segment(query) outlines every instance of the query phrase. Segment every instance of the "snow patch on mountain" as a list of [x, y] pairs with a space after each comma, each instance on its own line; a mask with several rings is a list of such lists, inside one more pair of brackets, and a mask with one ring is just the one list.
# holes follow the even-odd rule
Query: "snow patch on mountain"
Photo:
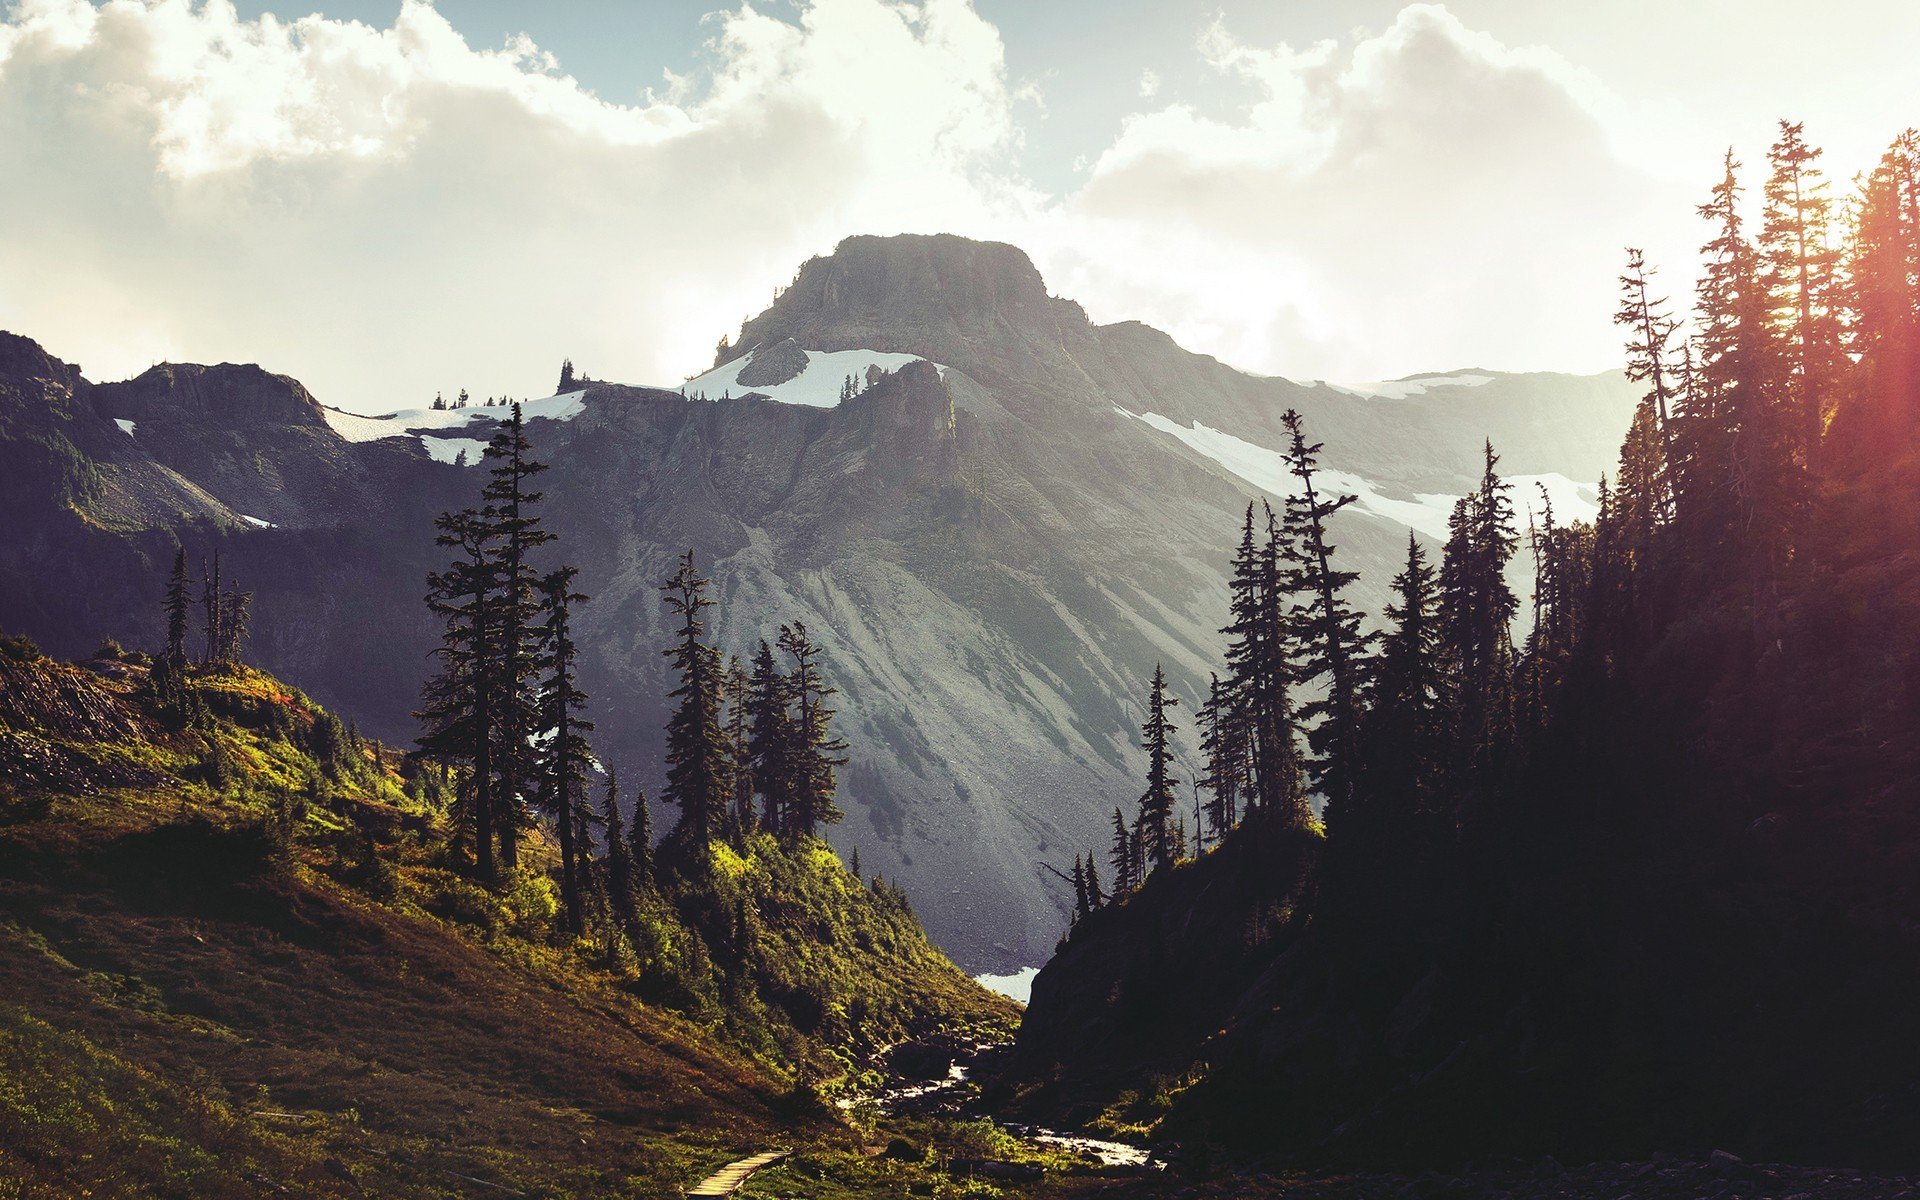
[[[1156, 413], [1134, 414], [1118, 407], [1114, 410], [1174, 437], [1234, 475], [1280, 498], [1300, 494], [1300, 485], [1282, 454], [1195, 421], [1190, 428]], [[1326, 492], [1354, 494], [1356, 510], [1405, 526], [1440, 542], [1447, 537], [1449, 517], [1457, 496], [1437, 493], [1418, 493], [1408, 499], [1389, 496], [1361, 476], [1323, 465], [1316, 474]], [[1596, 488], [1558, 473], [1511, 475], [1515, 508], [1521, 519], [1543, 511], [1542, 493], [1551, 504], [1556, 523], [1593, 520], [1598, 513]]]
[[463, 451], [466, 455], [466, 460], [469, 465], [477, 464], [488, 444], [488, 440], [475, 438], [423, 437], [420, 442], [435, 461], [450, 464], [457, 464]]
[[[808, 363], [799, 374], [780, 384], [753, 386], [739, 384], [738, 376], [754, 360], [751, 352], [681, 384], [677, 390], [688, 396], [702, 395], [709, 400], [758, 394], [780, 402], [822, 408], [837, 407], [846, 377], [852, 375], [864, 389], [869, 365], [891, 372], [913, 362], [926, 361], [918, 355], [857, 349], [844, 351], [804, 351]], [[948, 368], [934, 364], [943, 376]]]
[[[348, 442], [363, 442], [413, 435], [423, 430], [469, 430], [490, 435], [495, 425], [508, 419], [512, 409], [508, 406], [471, 406], [460, 409], [413, 408], [375, 417], [323, 406], [323, 414], [330, 427]], [[529, 421], [537, 419], [570, 420], [584, 411], [584, 388], [548, 397], [521, 402], [523, 418]], [[451, 456], [440, 461], [454, 461]]]
[[136, 424], [133, 420], [127, 419], [114, 419], [114, 423], [119, 427], [121, 431], [129, 436], [133, 436]]

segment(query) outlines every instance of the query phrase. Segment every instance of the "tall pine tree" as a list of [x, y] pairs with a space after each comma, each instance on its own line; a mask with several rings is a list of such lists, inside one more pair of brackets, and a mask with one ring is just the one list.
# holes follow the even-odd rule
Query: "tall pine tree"
[[673, 835], [699, 851], [724, 830], [727, 807], [727, 741], [721, 713], [723, 670], [720, 652], [704, 641], [705, 626], [701, 614], [714, 603], [707, 595], [709, 581], [698, 572], [691, 549], [681, 559], [676, 573], [660, 585], [670, 612], [680, 620], [674, 645], [665, 652], [679, 680], [669, 697], [677, 703], [667, 726], [665, 799], [681, 811]]
[[576, 684], [577, 646], [571, 628], [571, 609], [587, 598], [572, 589], [576, 569], [569, 567], [548, 574], [540, 583], [545, 620], [540, 632], [540, 657], [545, 674], [538, 705], [539, 726], [547, 735], [541, 792], [542, 806], [557, 831], [562, 861], [562, 905], [565, 928], [576, 936], [584, 932], [583, 902], [586, 852], [589, 844], [578, 835], [590, 816], [586, 798], [587, 777], [595, 762], [587, 737], [594, 725], [582, 716], [588, 698]]
[[1325, 679], [1325, 693], [1302, 708], [1301, 717], [1318, 722], [1309, 734], [1309, 744], [1316, 754], [1309, 767], [1328, 801], [1330, 815], [1352, 802], [1359, 764], [1360, 699], [1368, 638], [1361, 631], [1361, 614], [1346, 601], [1345, 592], [1358, 574], [1336, 568], [1325, 522], [1356, 499], [1353, 494], [1326, 494], [1316, 485], [1320, 443], [1308, 444], [1299, 412], [1289, 409], [1282, 418], [1289, 435], [1286, 462], [1300, 486], [1285, 502], [1284, 551], [1289, 567], [1282, 586], [1298, 598], [1290, 614], [1294, 678], [1302, 682]]
[[1168, 694], [1163, 670], [1157, 664], [1149, 692], [1147, 719], [1141, 729], [1148, 758], [1147, 785], [1139, 804], [1139, 826], [1147, 855], [1156, 870], [1171, 866], [1179, 855], [1179, 835], [1176, 830], [1177, 791], [1171, 772], [1172, 750], [1170, 736], [1176, 729], [1167, 712], [1178, 703], [1178, 698]]
[[837, 691], [824, 682], [817, 660], [819, 651], [802, 622], [780, 628], [779, 645], [792, 662], [788, 675], [788, 691], [792, 707], [791, 814], [789, 832], [813, 837], [821, 825], [838, 823], [844, 816], [835, 804], [838, 767], [845, 765], [847, 743], [830, 732], [834, 711], [826, 703]]
[[494, 693], [492, 705], [498, 737], [492, 764], [498, 778], [496, 824], [503, 867], [510, 871], [517, 865], [519, 837], [526, 818], [525, 801], [537, 769], [533, 738], [539, 728], [537, 718], [535, 625], [538, 619], [540, 575], [530, 557], [533, 550], [553, 540], [554, 534], [543, 529], [536, 510], [543, 494], [530, 489], [530, 481], [548, 468], [532, 458], [518, 402], [483, 453], [490, 474], [483, 491], [483, 517], [493, 530], [490, 582], [497, 592], [491, 613], [498, 625], [492, 648], [496, 660], [489, 674]]

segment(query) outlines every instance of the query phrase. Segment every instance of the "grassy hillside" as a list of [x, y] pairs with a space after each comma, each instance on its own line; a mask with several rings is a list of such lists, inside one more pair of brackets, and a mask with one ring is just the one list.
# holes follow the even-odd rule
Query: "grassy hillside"
[[144, 658], [113, 653], [81, 666], [56, 663], [13, 641], [0, 644], [0, 1181], [0, 1196], [508, 1195], [670, 1196], [722, 1160], [772, 1145], [798, 1144], [810, 1194], [887, 1194], [920, 1164], [875, 1165], [858, 1152], [877, 1132], [850, 1128], [828, 1099], [873, 1046], [945, 1026], [1006, 1027], [1014, 1011], [970, 982], [932, 948], [896, 892], [853, 879], [821, 844], [714, 846], [711, 874], [692, 873], [652, 907], [658, 939], [645, 948], [555, 937], [553, 892], [540, 862], [496, 895], [454, 870], [438, 783], [389, 750], [361, 740], [294, 690], [244, 667], [195, 675], [191, 685], [208, 716], [175, 730], [151, 700]]

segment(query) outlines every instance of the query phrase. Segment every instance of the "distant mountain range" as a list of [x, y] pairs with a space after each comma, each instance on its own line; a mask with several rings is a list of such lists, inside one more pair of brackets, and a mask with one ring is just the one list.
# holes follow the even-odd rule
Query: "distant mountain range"
[[[1159, 662], [1190, 706], [1217, 664], [1227, 554], [1248, 501], [1284, 491], [1280, 414], [1298, 408], [1340, 486], [1361, 498], [1337, 520], [1341, 556], [1364, 576], [1356, 595], [1376, 611], [1409, 535], [1437, 538], [1452, 499], [1477, 479], [1489, 437], [1525, 503], [1544, 487], [1561, 519], [1589, 516], [1635, 400], [1624, 377], [1457, 371], [1353, 388], [1239, 372], [1137, 322], [1095, 326], [1075, 302], [1053, 296], [1019, 249], [947, 236], [851, 239], [809, 263], [712, 369], [673, 389], [595, 383], [527, 405], [531, 437], [548, 463], [546, 516], [592, 599], [580, 620], [602, 755], [651, 789], [657, 784], [665, 635], [656, 584], [689, 546], [717, 579], [717, 639], [739, 653], [797, 617], [821, 639], [851, 751], [836, 841], [909, 890], [933, 935], [970, 970], [1007, 969], [1044, 960], [1063, 926], [1065, 895], [1043, 867], [1102, 844], [1112, 809], [1135, 802], [1142, 682]], [[33, 635], [58, 654], [86, 653], [105, 635], [148, 647], [159, 641], [159, 577], [179, 540], [196, 556], [219, 548], [227, 572], [258, 592], [252, 656], [386, 739], [404, 740], [435, 631], [421, 604], [435, 512], [471, 502], [480, 447], [503, 408], [426, 409], [374, 417], [323, 406], [296, 381], [252, 366], [161, 365], [126, 383], [94, 384], [23, 337], [0, 335], [0, 493], [10, 534], [0, 542], [0, 627]]]

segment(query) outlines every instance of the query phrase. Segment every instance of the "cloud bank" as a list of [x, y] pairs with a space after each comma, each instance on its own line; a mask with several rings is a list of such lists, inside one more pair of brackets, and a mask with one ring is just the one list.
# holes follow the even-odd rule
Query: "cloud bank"
[[1620, 159], [1597, 84], [1549, 52], [1505, 46], [1431, 5], [1410, 6], [1383, 32], [1301, 49], [1247, 45], [1218, 24], [1200, 33], [1194, 52], [1244, 103], [1201, 111], [1148, 86], [1072, 192], [1046, 195], [1016, 169], [1024, 124], [1045, 118], [1032, 86], [1009, 80], [1000, 33], [964, 0], [812, 0], [786, 21], [745, 5], [712, 17], [702, 71], [663, 79], [634, 105], [601, 100], [527, 39], [476, 48], [423, 0], [408, 0], [389, 29], [321, 18], [242, 21], [225, 0], [25, 0], [0, 23], [0, 321], [108, 379], [165, 359], [256, 361], [303, 378], [325, 402], [376, 412], [465, 386], [480, 394], [543, 394], [562, 354], [598, 377], [668, 383], [703, 368], [716, 338], [762, 305], [803, 259], [851, 233], [943, 230], [1016, 242], [1099, 320], [1141, 318], [1239, 366], [1295, 376], [1357, 377], [1463, 365], [1600, 367], [1611, 349], [1606, 320], [1619, 247], [1685, 203]]

